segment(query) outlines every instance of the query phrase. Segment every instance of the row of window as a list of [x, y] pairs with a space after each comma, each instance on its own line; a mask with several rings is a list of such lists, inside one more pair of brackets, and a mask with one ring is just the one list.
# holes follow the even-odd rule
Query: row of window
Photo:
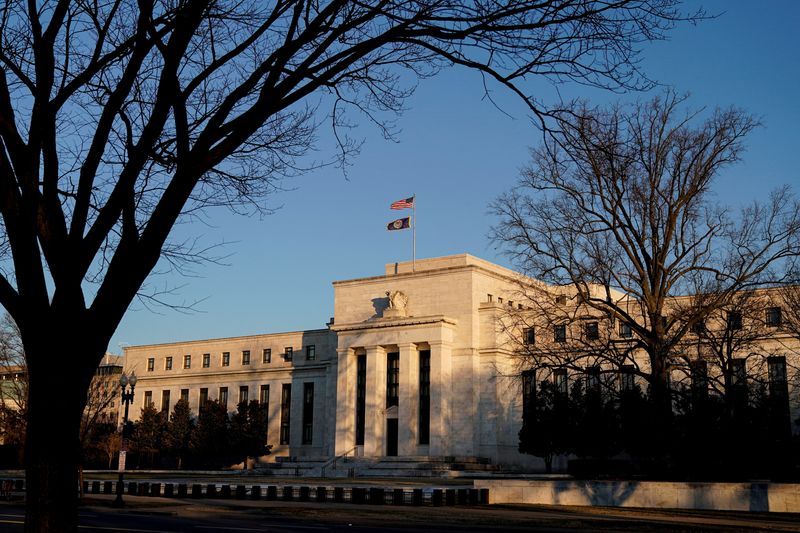
[[[771, 396], [788, 396], [787, 368], [785, 356], [772, 356], [767, 359], [769, 390]], [[702, 360], [692, 361], [691, 374], [691, 385], [693, 392], [707, 394], [708, 388], [708, 366], [706, 361]], [[730, 375], [730, 385], [746, 391], [747, 381], [746, 359], [732, 359], [729, 371]], [[621, 391], [633, 390], [635, 383], [635, 369], [633, 365], [624, 365], [618, 370], [619, 380], [619, 387]], [[552, 379], [557, 391], [566, 395], [569, 391], [567, 368], [557, 368], [552, 370]], [[600, 366], [592, 366], [585, 369], [586, 390], [600, 390]], [[522, 386], [524, 399], [534, 393], [535, 387], [535, 369], [522, 372]]]
[[[303, 388], [302, 445], [313, 445], [314, 391], [314, 382], [305, 382]], [[282, 384], [280, 416], [280, 430], [279, 441], [281, 445], [289, 444], [291, 424], [291, 383]], [[270, 384], [260, 385], [259, 394], [259, 403], [266, 406], [268, 412]], [[171, 390], [163, 390], [161, 394], [161, 411], [167, 414], [170, 410]], [[217, 401], [227, 409], [229, 392], [228, 387], [219, 387]], [[238, 403], [249, 402], [249, 386], [239, 386]], [[201, 409], [209, 400], [209, 388], [199, 388], [199, 404]], [[153, 406], [153, 391], [144, 391], [144, 406]], [[180, 400], [188, 402], [190, 389], [180, 389]]]
[[[782, 325], [782, 313], [780, 307], [770, 307], [765, 310], [765, 324], [769, 327], [778, 327]], [[600, 336], [598, 321], [591, 321], [584, 324], [584, 332], [586, 340], [599, 340]], [[742, 328], [742, 314], [739, 312], [728, 312], [726, 323], [728, 328], [733, 330]], [[553, 326], [554, 341], [558, 343], [565, 343], [567, 340], [567, 324], [561, 324]], [[535, 344], [536, 340], [535, 328], [527, 328], [523, 330], [523, 337], [524, 343], [530, 345]], [[630, 324], [624, 323], [620, 323], [619, 334], [621, 338], [631, 338], [633, 334]], [[697, 322], [691, 327], [694, 333], [699, 334], [705, 331], [705, 322]]]
[[[307, 345], [305, 348], [305, 361], [316, 361], [316, 350], [315, 345]], [[241, 365], [246, 366], [251, 364], [251, 350], [243, 350], [241, 353]], [[222, 352], [220, 359], [220, 366], [227, 367], [231, 365], [231, 356], [230, 352]], [[266, 364], [272, 362], [272, 349], [266, 347], [262, 352], [262, 363]], [[182, 369], [190, 369], [192, 366], [192, 354], [183, 355]], [[293, 347], [285, 347], [282, 356], [285, 361], [293, 361]], [[173, 369], [174, 356], [166, 356], [164, 359], [164, 370], [169, 371]], [[211, 353], [206, 353], [202, 355], [202, 368], [210, 368], [211, 364]], [[155, 369], [155, 358], [152, 357], [147, 359], [147, 371], [152, 373]]]

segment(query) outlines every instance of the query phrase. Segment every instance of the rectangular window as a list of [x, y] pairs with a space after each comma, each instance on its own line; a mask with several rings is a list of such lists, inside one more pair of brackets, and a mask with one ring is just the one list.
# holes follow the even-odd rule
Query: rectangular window
[[172, 370], [173, 362], [173, 358], [170, 356], [169, 356], [165, 358], [165, 370]]
[[620, 370], [620, 391], [630, 391], [634, 389], [635, 382], [634, 377], [634, 369], [632, 365], [623, 365]]
[[184, 355], [183, 362], [183, 368], [186, 369], [190, 369], [191, 367], [191, 355]]
[[386, 408], [399, 405], [399, 353], [387, 353], [387, 371], [386, 394]]
[[314, 382], [304, 383], [303, 394], [303, 421], [302, 444], [311, 445], [313, 440], [314, 388]]
[[288, 445], [290, 440], [290, 423], [291, 401], [291, 384], [283, 384], [281, 394], [281, 409], [280, 432], [280, 445]]
[[285, 350], [283, 355], [284, 361], [292, 361], [293, 359], [293, 347], [285, 347]]
[[564, 295], [558, 295], [560, 296], [556, 296], [555, 301], [557, 305], [565, 305], [566, 303], [566, 296]]
[[209, 368], [210, 366], [210, 354], [206, 353], [207, 354], [203, 354], [202, 367], [205, 368]]
[[532, 421], [531, 417], [534, 413], [535, 405], [535, 370], [531, 369], [522, 372], [522, 396], [523, 418], [523, 423]]
[[746, 359], [731, 359], [731, 385], [736, 386], [746, 386], [747, 377], [746, 374]]
[[268, 406], [269, 402], [269, 392], [270, 388], [268, 384], [262, 384], [260, 387], [259, 403], [263, 405]]
[[220, 387], [219, 392], [219, 402], [222, 407], [227, 408], [228, 398], [228, 388], [226, 387]]
[[765, 321], [767, 326], [772, 327], [777, 327], [781, 326], [782, 322], [782, 313], [780, 307], [770, 307], [766, 309], [766, 314]]
[[144, 394], [144, 407], [148, 407], [153, 405], [152, 392], [153, 391], [145, 391]]
[[600, 378], [601, 374], [601, 370], [600, 366], [589, 366], [585, 371], [586, 377], [586, 386], [588, 391], [600, 392], [600, 388], [601, 383]]
[[200, 388], [199, 397], [199, 408], [203, 409], [204, 405], [208, 402], [208, 388]]
[[241, 364], [244, 365], [249, 365], [250, 363], [250, 351], [248, 350], [244, 350], [246, 351], [242, 351], [242, 355]]
[[147, 371], [150, 372], [154, 371], [154, 363], [155, 359], [153, 358], [148, 358], [147, 365]]
[[249, 400], [249, 387], [247, 386], [240, 386], [239, 391], [239, 398], [238, 402], [239, 404], [244, 403], [246, 404]]
[[554, 338], [555, 342], [562, 343], [566, 342], [566, 325], [555, 325], [554, 328]]
[[594, 321], [595, 322], [590, 322], [586, 324], [586, 336], [587, 340], [598, 340], [600, 336], [599, 335], [599, 326], [598, 322]]
[[230, 353], [228, 352], [222, 352], [221, 366], [226, 367], [230, 365]]
[[164, 412], [169, 413], [170, 405], [170, 390], [163, 390], [162, 392], [161, 407], [161, 411]]
[[708, 366], [706, 361], [702, 360], [696, 360], [691, 363], [691, 384], [693, 401], [704, 400], [708, 397]]
[[312, 361], [316, 359], [315, 346], [316, 345], [310, 345], [306, 346], [306, 360], [308, 361]]
[[568, 394], [568, 377], [567, 370], [563, 368], [558, 368], [553, 371], [553, 377], [554, 383], [556, 390], [559, 394], [566, 395]]
[[696, 335], [702, 335], [706, 332], [706, 328], [705, 321], [701, 319], [692, 324], [691, 329], [692, 333]]
[[189, 401], [189, 389], [181, 389], [180, 398], [180, 400], [188, 403]]
[[430, 350], [421, 350], [419, 354], [419, 401], [418, 432], [419, 444], [424, 445], [429, 444], [430, 438]]
[[633, 336], [632, 329], [629, 323], [623, 322], [620, 323], [620, 328], [619, 332], [621, 338], [630, 338]]
[[531, 345], [535, 344], [535, 328], [525, 328], [523, 331], [523, 337], [525, 345]]
[[355, 445], [364, 445], [365, 429], [365, 413], [366, 391], [366, 354], [360, 354], [357, 356], [356, 387], [356, 428]]
[[727, 324], [729, 329], [733, 330], [737, 330], [742, 328], [742, 314], [737, 311], [732, 311], [727, 313]]
[[262, 354], [262, 362], [265, 363], [271, 363], [271, 349], [269, 348], [264, 348]]

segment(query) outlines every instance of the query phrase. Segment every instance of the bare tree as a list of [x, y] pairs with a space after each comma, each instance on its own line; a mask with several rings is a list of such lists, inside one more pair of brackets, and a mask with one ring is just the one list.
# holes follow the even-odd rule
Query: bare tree
[[[687, 332], [711, 313], [726, 306], [739, 291], [782, 281], [786, 262], [800, 254], [798, 203], [787, 188], [774, 193], [765, 204], [754, 203], [738, 214], [716, 205], [710, 196], [711, 186], [724, 168], [740, 159], [744, 138], [758, 123], [738, 109], [714, 110], [704, 120], [702, 111], [682, 111], [685, 98], [668, 92], [651, 101], [601, 110], [579, 103], [558, 114], [561, 124], [533, 154], [533, 162], [524, 172], [519, 185], [494, 203], [494, 210], [502, 219], [494, 229], [494, 238], [505, 247], [513, 262], [529, 276], [565, 289], [575, 300], [556, 319], [577, 326], [565, 313], [599, 322], [609, 337], [595, 336], [593, 349], [561, 350], [573, 354], [569, 364], [577, 368], [593, 357], [624, 365], [647, 381], [653, 406], [666, 418], [670, 413], [669, 366]], [[703, 304], [684, 308], [675, 305], [676, 297], [693, 293], [699, 286], [705, 287]], [[530, 308], [542, 308], [542, 290], [537, 286], [530, 294]], [[553, 351], [536, 346], [527, 352], [539, 356]], [[646, 356], [640, 366], [638, 354]]]
[[[359, 145], [347, 136], [347, 129], [360, 116], [376, 124], [386, 136], [394, 135], [393, 122], [416, 81], [452, 64], [467, 67], [524, 98], [543, 121], [547, 114], [519, 83], [536, 76], [618, 89], [640, 88], [650, 84], [638, 69], [638, 45], [661, 37], [684, 17], [677, 9], [678, 0], [622, 0], [615, 2], [578, 2], [562, 0], [490, 2], [422, 1], [329, 2], [192, 0], [178, 2], [115, 0], [84, 2], [53, 0], [40, 2], [5, 1], [0, 12], [0, 205], [4, 266], [0, 280], [0, 302], [17, 322], [29, 361], [30, 394], [28, 409], [26, 531], [76, 530], [76, 466], [80, 420], [90, 380], [122, 316], [160, 260], [166, 265], [201, 260], [198, 249], [168, 240], [173, 226], [211, 206], [227, 206], [237, 210], [257, 209], [280, 177], [302, 172], [318, 126], [327, 121], [342, 144], [333, 162], [343, 164]], [[51, 446], [53, 434], [59, 435], [59, 446]]]

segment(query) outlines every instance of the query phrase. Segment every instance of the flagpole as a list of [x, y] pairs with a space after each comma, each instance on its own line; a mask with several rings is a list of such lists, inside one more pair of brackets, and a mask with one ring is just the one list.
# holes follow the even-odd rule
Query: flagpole
[[416, 216], [415, 212], [416, 208], [416, 199], [414, 193], [412, 204], [412, 272], [415, 272], [415, 261], [416, 239]]

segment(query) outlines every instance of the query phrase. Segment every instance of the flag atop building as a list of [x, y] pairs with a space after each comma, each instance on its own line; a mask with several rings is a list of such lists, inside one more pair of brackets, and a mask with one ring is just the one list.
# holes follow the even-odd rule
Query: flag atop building
[[415, 196], [407, 198], [393, 202], [390, 206], [390, 209], [397, 210], [412, 208], [414, 205]]
[[410, 226], [410, 217], [406, 217], [404, 218], [398, 219], [391, 222], [387, 225], [387, 230], [391, 231], [395, 230], [408, 229]]

